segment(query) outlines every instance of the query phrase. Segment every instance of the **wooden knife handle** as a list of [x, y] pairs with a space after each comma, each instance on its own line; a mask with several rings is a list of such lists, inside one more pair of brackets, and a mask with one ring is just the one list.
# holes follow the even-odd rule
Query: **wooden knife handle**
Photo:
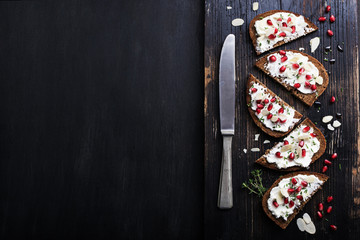
[[223, 147], [222, 162], [221, 167], [220, 180], [218, 196], [218, 207], [221, 209], [229, 209], [233, 207], [233, 199], [232, 176], [232, 136], [223, 136]]

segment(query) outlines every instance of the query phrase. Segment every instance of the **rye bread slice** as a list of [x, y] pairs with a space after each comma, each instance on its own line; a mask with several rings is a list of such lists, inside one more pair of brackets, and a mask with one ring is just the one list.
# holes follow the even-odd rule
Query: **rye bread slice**
[[[253, 18], [249, 25], [249, 32], [251, 40], [257, 54], [258, 55], [259, 55], [270, 50], [289, 42], [293, 41], [301, 37], [303, 37], [301, 36], [299, 37], [287, 42], [283, 41], [281, 41], [277, 42], [274, 46], [266, 51], [262, 52], [256, 50], [257, 42], [256, 43], [257, 38], [257, 34], [255, 26], [255, 22], [258, 20], [260, 20], [265, 17], [269, 16], [278, 12], [282, 12], [291, 13], [298, 17], [302, 15], [298, 14], [297, 14], [293, 12], [284, 10], [273, 10], [260, 14]], [[313, 30], [303, 35], [304, 36], [305, 36], [310, 33], [318, 30], [318, 27], [308, 19], [309, 18], [304, 17], [305, 22], [307, 23], [309, 27], [313, 29]]]
[[[323, 155], [326, 149], [326, 140], [323, 134], [322, 133], [315, 125], [310, 119], [306, 118], [305, 120], [298, 124], [298, 127], [303, 124], [304, 124], [313, 128], [314, 132], [317, 136], [315, 137], [318, 139], [320, 143], [320, 147], [319, 151], [314, 154], [310, 163], [311, 164], [313, 163]], [[268, 163], [264, 155], [269, 153], [272, 149], [268, 149], [263, 156], [256, 160], [255, 162], [263, 166], [264, 167], [275, 170], [287, 172], [292, 171], [293, 171], [305, 170], [306, 169], [300, 166], [295, 166], [284, 169], [278, 169], [275, 163]], [[276, 142], [274, 146], [277, 144]]]
[[[295, 217], [303, 208], [306, 204], [318, 190], [322, 188], [321, 186], [327, 181], [329, 177], [326, 175], [320, 173], [314, 172], [308, 172], [305, 171], [301, 172], [296, 172], [288, 174], [277, 179], [267, 191], [264, 195], [262, 201], [262, 206], [267, 216], [279, 226], [283, 229], [287, 229], [286, 228], [289, 224]], [[300, 174], [307, 175], [314, 175], [324, 182], [323, 183], [318, 189], [314, 191], [308, 199], [302, 203], [299, 207], [294, 209], [294, 213], [290, 215], [286, 221], [282, 218], [276, 218], [271, 212], [268, 208], [267, 201], [270, 196], [270, 193], [273, 188], [277, 186], [280, 181], [285, 178], [288, 178], [293, 177]]]
[[319, 70], [319, 74], [323, 79], [323, 83], [322, 85], [316, 84], [317, 88], [317, 92], [310, 94], [306, 94], [302, 93], [295, 88], [282, 82], [281, 78], [271, 76], [269, 71], [265, 69], [265, 64], [267, 64], [267, 57], [272, 54], [275, 53], [279, 53], [279, 51], [274, 52], [266, 55], [256, 61], [255, 65], [269, 76], [279, 83], [286, 89], [299, 99], [309, 106], [312, 106], [313, 104], [316, 100], [326, 89], [329, 83], [329, 78], [325, 68], [318, 60], [311, 56], [305, 53], [295, 50], [284, 50], [287, 52], [292, 52], [299, 53], [309, 58], [309, 61], [313, 63], [317, 68]]
[[[273, 131], [274, 130], [268, 128], [259, 120], [255, 114], [255, 111], [251, 109], [251, 106], [248, 106], [248, 108], [250, 115], [257, 126], [264, 132], [273, 137], [279, 138], [284, 136], [288, 134], [297, 124], [295, 124], [293, 128], [290, 128], [287, 132]], [[271, 96], [277, 96], [280, 101], [284, 106], [287, 106], [292, 107], [284, 101], [274, 93], [265, 85], [262, 83], [251, 74], [250, 74], [248, 78], [247, 86], [246, 91], [246, 103], [250, 103], [251, 101], [251, 97], [249, 93], [249, 90], [252, 85], [253, 81], [261, 85], [266, 88], [267, 88], [268, 92]], [[294, 118], [300, 119], [304, 116], [302, 114], [295, 110]]]

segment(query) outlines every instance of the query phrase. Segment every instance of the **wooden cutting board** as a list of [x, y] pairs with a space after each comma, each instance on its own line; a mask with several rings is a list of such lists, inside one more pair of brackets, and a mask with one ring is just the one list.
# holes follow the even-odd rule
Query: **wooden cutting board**
[[[249, 194], [246, 190], [241, 188], [242, 183], [248, 179], [252, 170], [259, 167], [253, 162], [277, 141], [262, 132], [252, 121], [249, 115], [245, 100], [245, 87], [248, 74], [252, 73], [282, 98], [318, 125], [324, 134], [328, 143], [326, 153], [308, 170], [320, 172], [322, 168], [324, 159], [329, 158], [331, 153], [337, 152], [339, 156], [327, 172], [330, 178], [321, 191], [317, 193], [300, 214], [307, 212], [314, 220], [317, 230], [315, 236], [307, 234], [310, 239], [329, 239], [333, 238], [354, 239], [360, 232], [360, 168], [359, 149], [360, 145], [359, 104], [359, 27], [358, 22], [360, 5], [355, 0], [339, 1], [331, 1], [331, 14], [335, 14], [336, 22], [331, 24], [327, 20], [324, 24], [317, 21], [318, 17], [323, 16], [329, 18], [330, 14], [325, 14], [325, 1], [314, 1], [310, 0], [300, 1], [283, 0], [259, 1], [259, 8], [256, 12], [252, 10], [252, 1], [223, 1], [205, 0], [205, 86], [204, 110], [205, 120], [205, 186], [204, 229], [205, 239], [271, 239], [280, 238], [303, 239], [305, 234], [299, 231], [294, 220], [285, 231], [275, 225], [264, 213], [261, 207], [260, 198]], [[330, 73], [330, 84], [319, 100], [322, 104], [321, 108], [307, 107], [272, 80], [253, 66], [257, 58], [249, 37], [248, 26], [252, 18], [259, 14], [274, 9], [288, 10], [306, 16], [319, 27], [319, 31], [276, 49], [294, 49], [305, 48], [304, 52], [312, 55], [320, 61]], [[234, 206], [231, 210], [222, 211], [217, 208], [217, 199], [221, 160], [222, 138], [219, 128], [218, 69], [221, 47], [226, 36], [231, 33], [236, 35], [236, 132], [233, 142], [233, 172]], [[334, 196], [333, 211], [320, 220], [315, 217], [318, 203], [325, 200], [328, 195]], [[335, 115], [341, 113], [341, 127], [332, 132], [320, 121], [324, 115]], [[263, 168], [264, 185], [268, 188], [282, 173]], [[318, 36], [322, 39], [317, 51], [311, 54], [309, 43], [310, 39]], [[241, 27], [233, 27], [230, 22], [236, 18], [242, 18], [246, 22]], [[338, 225], [338, 231], [332, 233], [329, 229], [330, 224]], [[334, 104], [329, 104], [329, 98], [334, 95], [339, 100]], [[326, 35], [327, 28], [333, 30], [335, 36], [331, 38]], [[324, 46], [332, 45], [332, 52], [325, 54]], [[324, 61], [324, 58], [337, 59], [335, 64]], [[254, 147], [258, 147], [262, 150], [256, 154], [250, 151]], [[336, 49], [338, 43], [344, 48], [344, 52], [340, 52]], [[259, 141], [255, 141], [253, 136], [260, 133]], [[272, 142], [267, 145], [261, 144], [267, 139]], [[243, 148], [249, 151], [245, 155]], [[226, 9], [229, 5], [233, 9]]]

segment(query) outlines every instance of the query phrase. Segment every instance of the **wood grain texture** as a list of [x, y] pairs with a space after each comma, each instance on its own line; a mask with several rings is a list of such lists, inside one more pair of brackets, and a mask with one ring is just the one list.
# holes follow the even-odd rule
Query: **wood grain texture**
[[[360, 147], [359, 80], [359, 5], [355, 0], [347, 1], [328, 1], [332, 8], [331, 13], [336, 16], [336, 22], [332, 24], [328, 22], [319, 24], [317, 18], [323, 15], [330, 17], [325, 12], [324, 1], [293, 1], [287, 0], [259, 1], [260, 8], [257, 12], [252, 11], [252, 1], [225, 1], [205, 0], [205, 104], [204, 108], [205, 122], [205, 222], [204, 233], [206, 239], [340, 239], [356, 239], [360, 233], [360, 161], [359, 157]], [[314, 220], [318, 232], [314, 235], [306, 235], [298, 230], [295, 222], [291, 223], [286, 230], [281, 230], [267, 218], [261, 207], [261, 200], [241, 188], [241, 183], [249, 178], [251, 169], [258, 168], [254, 163], [276, 140], [259, 131], [248, 114], [245, 99], [246, 80], [249, 73], [252, 73], [283, 99], [313, 121], [325, 135], [328, 143], [326, 152], [309, 170], [317, 172], [321, 171], [324, 159], [329, 158], [331, 153], [337, 152], [339, 156], [327, 172], [330, 178], [323, 188], [305, 207], [303, 212], [308, 212]], [[254, 16], [273, 9], [282, 9], [305, 15], [319, 27], [318, 31], [276, 49], [298, 49], [303, 46], [306, 52], [320, 61], [330, 73], [329, 87], [319, 99], [323, 105], [320, 110], [314, 107], [308, 107], [292, 96], [271, 79], [254, 67], [257, 57], [248, 34], [248, 25]], [[219, 129], [218, 86], [218, 66], [222, 42], [230, 32], [236, 35], [236, 132], [233, 142], [233, 172], [234, 208], [228, 211], [220, 211], [216, 206], [217, 193], [220, 169], [221, 151], [221, 137]], [[328, 221], [316, 219], [315, 214], [319, 202], [325, 200], [328, 195], [333, 195], [335, 199], [331, 215], [325, 215]], [[325, 115], [334, 115], [338, 112], [342, 114], [342, 126], [334, 132], [329, 131], [320, 119]], [[265, 185], [269, 187], [281, 174], [280, 173], [263, 168]], [[310, 51], [309, 40], [317, 36], [321, 37], [321, 43], [318, 50], [311, 55]], [[230, 22], [237, 17], [245, 19], [245, 24], [240, 27], [233, 27]], [[329, 227], [330, 223], [338, 226], [338, 232], [330, 232]], [[324, 61], [324, 57], [337, 59], [334, 65]], [[330, 45], [334, 48], [327, 56], [323, 48]], [[339, 52], [336, 48], [337, 43], [344, 44], [344, 52]], [[334, 104], [330, 104], [329, 99], [333, 94], [339, 100]], [[258, 154], [249, 151], [251, 147], [258, 147], [262, 150]], [[334, 30], [334, 36], [330, 39], [326, 34], [327, 29]], [[271, 140], [271, 144], [263, 146], [261, 143], [266, 139]], [[259, 142], [254, 141], [255, 133], [260, 133]], [[232, 10], [227, 10], [225, 6], [232, 6]], [[242, 149], [249, 149], [246, 155]]]

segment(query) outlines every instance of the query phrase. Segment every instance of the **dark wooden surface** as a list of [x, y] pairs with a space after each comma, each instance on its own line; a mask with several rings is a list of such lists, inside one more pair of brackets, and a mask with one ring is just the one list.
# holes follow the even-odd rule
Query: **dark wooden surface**
[[[336, 22], [330, 25], [328, 21], [320, 25], [316, 18], [322, 15], [330, 16], [324, 13], [324, 1], [292, 1], [288, 0], [260, 1], [258, 12], [252, 12], [252, 1], [221, 1], [205, 0], [205, 105], [204, 109], [205, 119], [205, 196], [204, 225], [205, 239], [356, 239], [360, 233], [360, 203], [359, 116], [359, 50], [358, 45], [359, 37], [358, 22], [359, 5], [355, 0], [347, 1], [328, 1], [332, 7], [331, 13], [336, 16]], [[241, 183], [249, 178], [251, 169], [260, 168], [254, 165], [254, 161], [263, 154], [267, 147], [272, 146], [275, 140], [260, 131], [252, 121], [247, 110], [244, 93], [246, 80], [249, 73], [252, 73], [289, 103], [318, 125], [323, 132], [328, 142], [326, 153], [315, 164], [310, 167], [310, 171], [321, 171], [324, 159], [329, 157], [329, 153], [337, 152], [339, 156], [327, 173], [331, 178], [322, 189], [306, 206], [302, 212], [308, 212], [313, 219], [318, 232], [314, 235], [300, 233], [294, 220], [286, 230], [279, 229], [263, 212], [259, 198], [251, 195], [241, 187]], [[254, 67], [256, 56], [248, 34], [248, 25], [254, 16], [272, 9], [283, 9], [303, 14], [319, 26], [319, 31], [286, 45], [283, 49], [298, 49], [304, 47], [306, 53], [310, 53], [309, 40], [317, 36], [321, 37], [321, 43], [318, 50], [313, 55], [331, 72], [329, 87], [319, 99], [323, 104], [319, 111], [313, 107], [308, 108], [288, 93], [277, 84]], [[222, 139], [219, 129], [218, 87], [218, 71], [219, 57], [223, 41], [230, 32], [236, 35], [236, 132], [233, 142], [233, 173], [234, 207], [227, 211], [220, 211], [216, 206], [220, 169]], [[333, 212], [325, 217], [329, 220], [319, 220], [315, 217], [316, 205], [323, 200], [329, 195], [334, 195]], [[342, 126], [333, 132], [328, 131], [320, 119], [325, 115], [334, 115], [338, 112], [342, 113]], [[264, 182], [268, 188], [282, 173], [264, 169]], [[246, 23], [240, 27], [232, 27], [231, 20], [238, 17], [243, 18]], [[323, 48], [331, 44], [334, 50], [328, 55], [324, 54]], [[336, 44], [344, 42], [344, 53], [336, 51]], [[338, 226], [338, 232], [329, 232], [330, 223]], [[332, 65], [322, 59], [326, 57], [336, 59], [336, 63]], [[339, 101], [330, 106], [329, 99], [334, 94]], [[325, 34], [329, 27], [335, 32], [331, 39]], [[253, 147], [260, 147], [260, 153], [253, 153], [249, 151]], [[264, 147], [261, 143], [266, 139], [271, 140], [271, 144]], [[260, 133], [259, 141], [255, 143], [254, 138], [255, 133]], [[227, 10], [225, 6], [232, 6], [233, 10]], [[247, 155], [243, 151], [244, 147], [248, 149]]]
[[0, 1], [0, 239], [201, 239], [203, 235], [203, 149], [204, 137], [203, 106], [203, 47], [204, 1], [104, 1]]

